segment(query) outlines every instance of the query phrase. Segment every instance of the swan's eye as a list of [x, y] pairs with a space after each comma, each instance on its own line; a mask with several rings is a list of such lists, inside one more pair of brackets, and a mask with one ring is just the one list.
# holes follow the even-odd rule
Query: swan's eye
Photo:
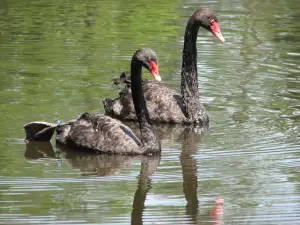
[[214, 19], [211, 17], [208, 18], [208, 19], [211, 24], [214, 22]]

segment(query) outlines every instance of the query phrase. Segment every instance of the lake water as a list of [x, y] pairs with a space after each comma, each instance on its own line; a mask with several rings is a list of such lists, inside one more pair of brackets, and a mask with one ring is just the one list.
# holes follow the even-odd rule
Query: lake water
[[[281, 0], [187, 1], [119, 1], [115, 0], [15, 1], [1, 0], [0, 5], [0, 61], [1, 85], [0, 176], [0, 224], [238, 224], [300, 224], [300, 13], [300, 5], [298, 0], [285, 1]], [[75, 118], [83, 112], [105, 113], [101, 101], [104, 97], [117, 97], [121, 87], [111, 86], [111, 79], [129, 70], [131, 56], [138, 47], [151, 47], [158, 55], [161, 75], [164, 82], [179, 91], [180, 85], [181, 56], [185, 24], [191, 14], [200, 7], [209, 7], [219, 15], [221, 29], [227, 43], [221, 44], [209, 33], [201, 28], [198, 40], [198, 69], [201, 98], [209, 113], [211, 121], [209, 130], [205, 135], [197, 134], [191, 128], [163, 126], [157, 127], [163, 146], [161, 157], [135, 157], [91, 155], [73, 152], [56, 145], [54, 140], [50, 143], [31, 143], [25, 146], [23, 125], [31, 121], [44, 121], [53, 122]], [[215, 214], [217, 199], [224, 199], [223, 214]], [[144, 77], [151, 79], [150, 74], [144, 71]]]

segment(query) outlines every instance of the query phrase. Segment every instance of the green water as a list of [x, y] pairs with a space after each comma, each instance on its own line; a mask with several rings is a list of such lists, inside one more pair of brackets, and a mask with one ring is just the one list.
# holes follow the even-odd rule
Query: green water
[[[233, 1], [78, 1], [17, 1], [1, 0], [0, 5], [0, 103], [1, 115], [0, 144], [0, 224], [219, 224], [298, 224], [300, 217], [300, 131], [300, 4], [297, 0]], [[226, 41], [223, 46], [209, 33], [201, 29], [198, 40], [198, 69], [201, 98], [211, 118], [211, 125], [208, 133], [203, 136], [194, 134], [191, 130], [180, 127], [157, 126], [163, 148], [161, 157], [142, 157], [98, 156], [73, 153], [58, 146], [54, 142], [25, 145], [23, 125], [31, 121], [52, 121], [73, 119], [83, 112], [103, 113], [102, 98], [118, 96], [120, 88], [111, 85], [111, 79], [129, 70], [131, 56], [138, 47], [151, 47], [157, 53], [163, 82], [179, 91], [180, 85], [181, 55], [185, 25], [190, 15], [200, 7], [211, 7], [219, 16], [221, 30]], [[224, 211], [222, 216], [212, 216], [211, 211], [215, 208], [214, 199], [224, 198]], [[152, 79], [145, 70], [143, 76]]]

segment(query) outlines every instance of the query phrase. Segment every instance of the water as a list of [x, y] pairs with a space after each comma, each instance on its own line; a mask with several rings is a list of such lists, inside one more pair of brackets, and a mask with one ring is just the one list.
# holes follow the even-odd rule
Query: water
[[[187, 224], [299, 224], [300, 214], [300, 134], [300, 24], [300, 4], [296, 1], [269, 0], [263, 1], [140, 1], [47, 1], [0, 1], [0, 59], [1, 86], [0, 175], [0, 224]], [[212, 35], [201, 29], [198, 41], [198, 67], [201, 98], [210, 114], [211, 124], [208, 134], [202, 135], [181, 127], [158, 127], [163, 148], [161, 157], [143, 157], [99, 156], [75, 153], [56, 145], [54, 141], [50, 143], [24, 144], [23, 124], [36, 120], [52, 122], [74, 118], [84, 111], [104, 113], [101, 98], [118, 96], [119, 88], [111, 86], [111, 79], [129, 68], [129, 61], [136, 48], [143, 47], [152, 47], [158, 55], [162, 80], [179, 91], [182, 44], [185, 24], [189, 16], [200, 6], [207, 6], [216, 11], [221, 22], [221, 29], [226, 41], [225, 45], [220, 44]], [[214, 201], [218, 198], [224, 199], [223, 215], [212, 215], [216, 207]], [[145, 78], [151, 79], [150, 75], [144, 71]]]

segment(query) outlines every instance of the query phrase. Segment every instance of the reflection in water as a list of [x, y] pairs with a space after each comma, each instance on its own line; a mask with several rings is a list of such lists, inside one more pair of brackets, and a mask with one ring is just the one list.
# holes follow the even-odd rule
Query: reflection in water
[[84, 152], [72, 149], [56, 143], [56, 146], [60, 153], [62, 158], [66, 158], [73, 168], [80, 169], [82, 175], [88, 176], [91, 175], [102, 176], [106, 176], [118, 174], [125, 168], [130, 167], [133, 161], [140, 159], [139, 155], [137, 156], [115, 155], [99, 154], [88, 152]]
[[55, 158], [55, 153], [52, 146], [51, 142], [29, 142], [27, 143], [26, 144], [26, 149], [24, 154], [25, 158], [31, 159], [48, 158]]
[[[65, 159], [71, 164], [73, 168], [80, 169], [83, 176], [95, 175], [98, 176], [106, 176], [118, 174], [125, 168], [130, 167], [132, 163], [137, 160], [142, 160], [142, 165], [146, 164], [144, 157], [140, 156], [115, 155], [99, 154], [88, 152], [84, 152], [76, 150], [75, 151], [60, 144], [56, 142], [56, 147], [58, 151], [55, 153], [52, 146], [51, 142], [30, 142], [26, 144], [26, 150], [24, 156], [29, 159], [50, 158], [58, 158]], [[149, 171], [153, 166], [146, 170]], [[141, 170], [144, 174], [145, 169]]]
[[131, 219], [131, 223], [132, 225], [143, 224], [143, 213], [145, 206], [145, 202], [148, 191], [152, 188], [151, 183], [152, 180], [150, 176], [155, 172], [159, 164], [160, 160], [160, 156], [155, 156], [151, 157], [147, 156], [142, 156], [141, 163], [141, 169], [139, 177], [138, 186], [138, 188], [134, 196], [133, 206], [132, 210]]
[[[198, 191], [197, 163], [196, 159], [193, 156], [193, 154], [196, 154], [198, 149], [197, 146], [200, 142], [203, 137], [204, 133], [205, 132], [199, 133], [194, 132], [194, 129], [187, 127], [182, 133], [180, 138], [182, 143], [182, 151], [180, 157], [180, 161], [182, 169], [183, 179], [183, 189], [187, 204], [186, 205], [186, 214], [190, 217], [192, 222], [198, 225], [200, 221], [204, 221], [202, 220], [203, 212], [200, 220], [199, 213], [199, 203], [197, 191]], [[224, 200], [225, 199], [219, 198], [214, 201], [215, 205], [212, 209], [210, 213], [206, 213], [205, 216], [211, 215], [214, 222], [214, 224], [223, 224], [222, 219]]]
[[214, 224], [223, 224], [222, 220], [223, 218], [222, 219], [224, 208], [224, 199], [220, 198], [219, 198], [214, 201], [215, 205], [215, 206], [211, 212], [210, 214], [213, 218], [215, 222]]
[[[84, 176], [96, 175], [97, 176], [105, 176], [114, 175], [121, 172], [125, 167], [129, 167], [134, 160], [141, 159], [141, 169], [138, 178], [138, 182], [137, 189], [134, 195], [131, 217], [131, 224], [143, 224], [143, 213], [145, 206], [145, 202], [147, 194], [151, 188], [151, 176], [155, 173], [160, 161], [160, 156], [128, 156], [99, 154], [82, 152], [76, 151], [57, 144], [57, 148], [62, 157], [66, 158], [74, 168], [78, 168]], [[25, 158], [36, 159], [47, 157], [56, 157], [50, 142], [30, 142], [26, 145]]]
[[[184, 126], [177, 124], [155, 124], [155, 128], [158, 136], [163, 146], [168, 146], [184, 139], [186, 133], [189, 132], [199, 136], [204, 136], [206, 132], [207, 133], [209, 128], [205, 127], [199, 128], [201, 127], [194, 127]], [[124, 121], [124, 123], [128, 126], [135, 132], [139, 133], [139, 128], [137, 123], [130, 121]]]
[[187, 203], [186, 208], [187, 215], [189, 215], [195, 223], [197, 222], [198, 206], [199, 202], [197, 194], [198, 183], [197, 176], [197, 164], [196, 159], [193, 158], [192, 154], [196, 153], [197, 149], [197, 145], [199, 142], [202, 136], [193, 132], [191, 128], [186, 128], [183, 133], [182, 152], [180, 158], [180, 162], [182, 167], [183, 181], [183, 189]]

